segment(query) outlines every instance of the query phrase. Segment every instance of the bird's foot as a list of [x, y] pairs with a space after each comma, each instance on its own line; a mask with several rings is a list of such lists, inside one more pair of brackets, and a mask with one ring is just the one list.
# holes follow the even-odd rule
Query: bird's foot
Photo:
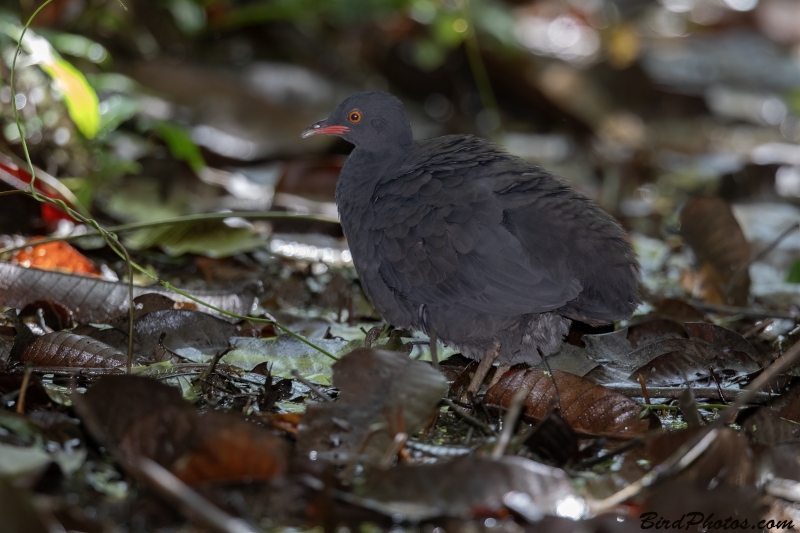
[[500, 344], [498, 343], [493, 351], [485, 356], [480, 362], [462, 400], [465, 401], [470, 395], [475, 396], [480, 389], [489, 371], [499, 356], [500, 352]]

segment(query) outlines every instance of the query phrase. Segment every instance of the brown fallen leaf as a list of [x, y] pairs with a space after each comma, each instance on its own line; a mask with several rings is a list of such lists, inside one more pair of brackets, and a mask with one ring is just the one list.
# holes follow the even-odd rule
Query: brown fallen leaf
[[123, 375], [102, 378], [84, 394], [73, 394], [74, 408], [93, 437], [131, 462], [142, 455], [170, 469], [187, 484], [194, 485], [207, 482], [236, 481], [271, 478], [286, 472], [288, 465], [288, 453], [286, 444], [267, 429], [242, 419], [238, 415], [212, 411], [199, 415], [195, 407], [183, 399], [179, 389], [146, 377]]
[[199, 416], [195, 437], [196, 443], [188, 454], [177, 461], [172, 470], [177, 477], [189, 485], [211, 482], [232, 482], [246, 480], [261, 480], [270, 479], [286, 472], [288, 463], [288, 456], [286, 443], [261, 426], [245, 420], [234, 414], [211, 411]]
[[164, 384], [151, 378], [129, 375], [103, 377], [88, 389], [85, 394], [72, 394], [75, 410], [93, 437], [105, 446], [118, 450], [129, 462], [139, 456], [145, 456], [167, 467], [190, 450], [195, 432], [197, 419], [197, 409], [184, 400], [179, 389]]
[[433, 464], [397, 467], [387, 470], [370, 470], [363, 483], [355, 486], [352, 493], [361, 500], [356, 502], [388, 516], [400, 516], [409, 521], [424, 520], [442, 516], [461, 517], [477, 514], [492, 516], [505, 516], [508, 495], [522, 495], [525, 501], [540, 518], [543, 514], [556, 515], [560, 506], [569, 501], [580, 514], [584, 504], [573, 488], [563, 470], [547, 466], [519, 456], [506, 456], [498, 460], [472, 456]]
[[749, 296], [750, 282], [748, 267], [751, 257], [750, 247], [728, 203], [719, 197], [706, 196], [693, 199], [687, 203], [680, 215], [681, 233], [694, 251], [700, 264], [700, 279], [693, 282], [702, 299], [710, 302], [734, 305], [746, 305]]
[[[8, 307], [22, 308], [32, 302], [39, 300], [49, 300], [61, 304], [72, 312], [74, 320], [79, 323], [95, 322], [106, 323], [111, 318], [126, 314], [128, 310], [128, 283], [106, 281], [101, 279], [33, 268], [27, 268], [0, 260], [0, 305]], [[246, 287], [238, 292], [222, 291], [190, 291], [189, 294], [222, 309], [239, 314], [249, 313], [255, 300], [254, 287]], [[190, 300], [185, 297], [156, 286], [146, 287], [134, 286], [134, 297], [149, 293], [158, 293], [168, 295], [178, 302]], [[219, 314], [207, 308], [202, 308], [211, 314]]]
[[758, 371], [762, 367], [749, 354], [710, 343], [700, 339], [667, 338], [644, 346], [628, 355], [632, 360], [643, 361], [643, 365], [632, 371], [628, 378], [631, 381], [638, 381], [638, 375], [643, 375], [648, 385], [661, 386], [679, 385], [687, 381], [691, 382], [709, 378], [713, 370], [718, 379], [725, 381]]
[[358, 349], [344, 356], [333, 365], [333, 384], [341, 391], [336, 401], [309, 405], [298, 430], [298, 449], [302, 454], [319, 451], [359, 452], [381, 458], [397, 433], [403, 432], [410, 436], [422, 429], [446, 391], [447, 383], [443, 376], [427, 363], [416, 361], [401, 353], [382, 350]]
[[26, 348], [21, 357], [21, 362], [28, 363], [34, 366], [54, 366], [108, 368], [124, 365], [127, 359], [125, 355], [114, 348], [92, 338], [65, 331], [49, 333], [37, 338]]
[[558, 371], [553, 371], [553, 378], [539, 370], [526, 370], [516, 369], [508, 372], [493, 386], [486, 393], [484, 401], [488, 406], [508, 408], [516, 391], [525, 387], [533, 387], [523, 406], [523, 418], [529, 421], [538, 422], [547, 416], [551, 404], [558, 406], [553, 382], [554, 378], [561, 396], [561, 415], [576, 432], [584, 435], [620, 438], [628, 438], [645, 433], [660, 426], [657, 417], [651, 413], [644, 418], [640, 418], [643, 407], [629, 398], [583, 378]]

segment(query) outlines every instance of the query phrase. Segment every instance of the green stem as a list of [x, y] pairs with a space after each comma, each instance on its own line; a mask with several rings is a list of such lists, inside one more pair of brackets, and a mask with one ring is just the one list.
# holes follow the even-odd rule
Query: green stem
[[[23, 131], [16, 106], [12, 104], [16, 124], [31, 177], [28, 193], [39, 202], [44, 202], [59, 206], [63, 210], [72, 218], [91, 227], [102, 236], [110, 248], [125, 261], [128, 268], [129, 316], [128, 349], [127, 371], [130, 373], [133, 355], [134, 312], [133, 291], [133, 269], [137, 270], [166, 288], [183, 296], [190, 300], [230, 317], [271, 324], [336, 361], [336, 357], [325, 350], [273, 320], [248, 317], [229, 312], [199, 299], [162, 280], [131, 260], [130, 256], [126, 249], [119, 241], [116, 235], [102, 228], [98, 222], [77, 212], [68, 206], [64, 201], [50, 198], [38, 193], [35, 188], [36, 172], [32, 162]], [[41, 10], [53, 1], [46, 0], [31, 16], [24, 27], [18, 42], [12, 64], [10, 80], [12, 95], [16, 95], [15, 84], [16, 63], [20, 52], [24, 36], [33, 20]]]

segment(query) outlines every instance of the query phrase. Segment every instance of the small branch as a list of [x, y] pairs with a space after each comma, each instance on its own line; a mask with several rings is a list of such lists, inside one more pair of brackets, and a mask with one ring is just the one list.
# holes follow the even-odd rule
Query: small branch
[[513, 434], [516, 423], [521, 414], [523, 405], [535, 384], [532, 380], [529, 385], [517, 390], [513, 397], [510, 405], [504, 417], [502, 430], [500, 436], [497, 441], [491, 455], [492, 459], [497, 460], [501, 458], [504, 454]]
[[25, 401], [26, 397], [27, 390], [29, 386], [32, 370], [32, 366], [27, 366], [24, 374], [20, 389], [20, 391], [16, 406], [16, 412], [19, 414], [24, 414]]
[[800, 313], [792, 311], [781, 311], [765, 309], [758, 309], [743, 307], [715, 304], [693, 300], [688, 302], [695, 307], [704, 311], [718, 314], [735, 315], [740, 315], [753, 318], [774, 318], [794, 320], [800, 319]]
[[292, 369], [291, 373], [293, 377], [302, 383], [306, 386], [319, 397], [326, 402], [333, 402], [333, 399], [316, 385], [311, 382], [301, 375], [296, 369]]
[[183, 515], [196, 522], [204, 525], [219, 533], [261, 533], [261, 530], [255, 528], [242, 519], [234, 517], [224, 512], [189, 487], [170, 472], [155, 462], [145, 457], [140, 457], [131, 465], [136, 475], [156, 492], [179, 508]]
[[[648, 387], [647, 391], [651, 399], [679, 399], [684, 389], [679, 387]], [[640, 386], [630, 385], [605, 385], [606, 388], [614, 391], [629, 397], [642, 397], [642, 391]], [[696, 397], [723, 400], [720, 396], [719, 391], [714, 387], [693, 387], [692, 390]], [[776, 396], [765, 392], [759, 391], [750, 399], [754, 403], [764, 403]], [[746, 393], [744, 389], [721, 389], [725, 392], [726, 400], [737, 398]]]
[[652, 403], [650, 399], [646, 385], [644, 376], [640, 373], [638, 376], [638, 378], [641, 388], [642, 396], [644, 399], [646, 404], [650, 404]]
[[477, 418], [469, 414], [450, 399], [445, 398], [442, 401], [455, 413], [469, 423], [482, 430], [486, 435], [496, 435], [496, 433], [489, 425]]

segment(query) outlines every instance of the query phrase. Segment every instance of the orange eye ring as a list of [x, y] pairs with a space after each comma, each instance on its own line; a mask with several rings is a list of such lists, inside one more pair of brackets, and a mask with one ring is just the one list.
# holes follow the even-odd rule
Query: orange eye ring
[[362, 113], [358, 110], [352, 110], [348, 115], [348, 120], [352, 123], [356, 123], [360, 122], [362, 118]]

